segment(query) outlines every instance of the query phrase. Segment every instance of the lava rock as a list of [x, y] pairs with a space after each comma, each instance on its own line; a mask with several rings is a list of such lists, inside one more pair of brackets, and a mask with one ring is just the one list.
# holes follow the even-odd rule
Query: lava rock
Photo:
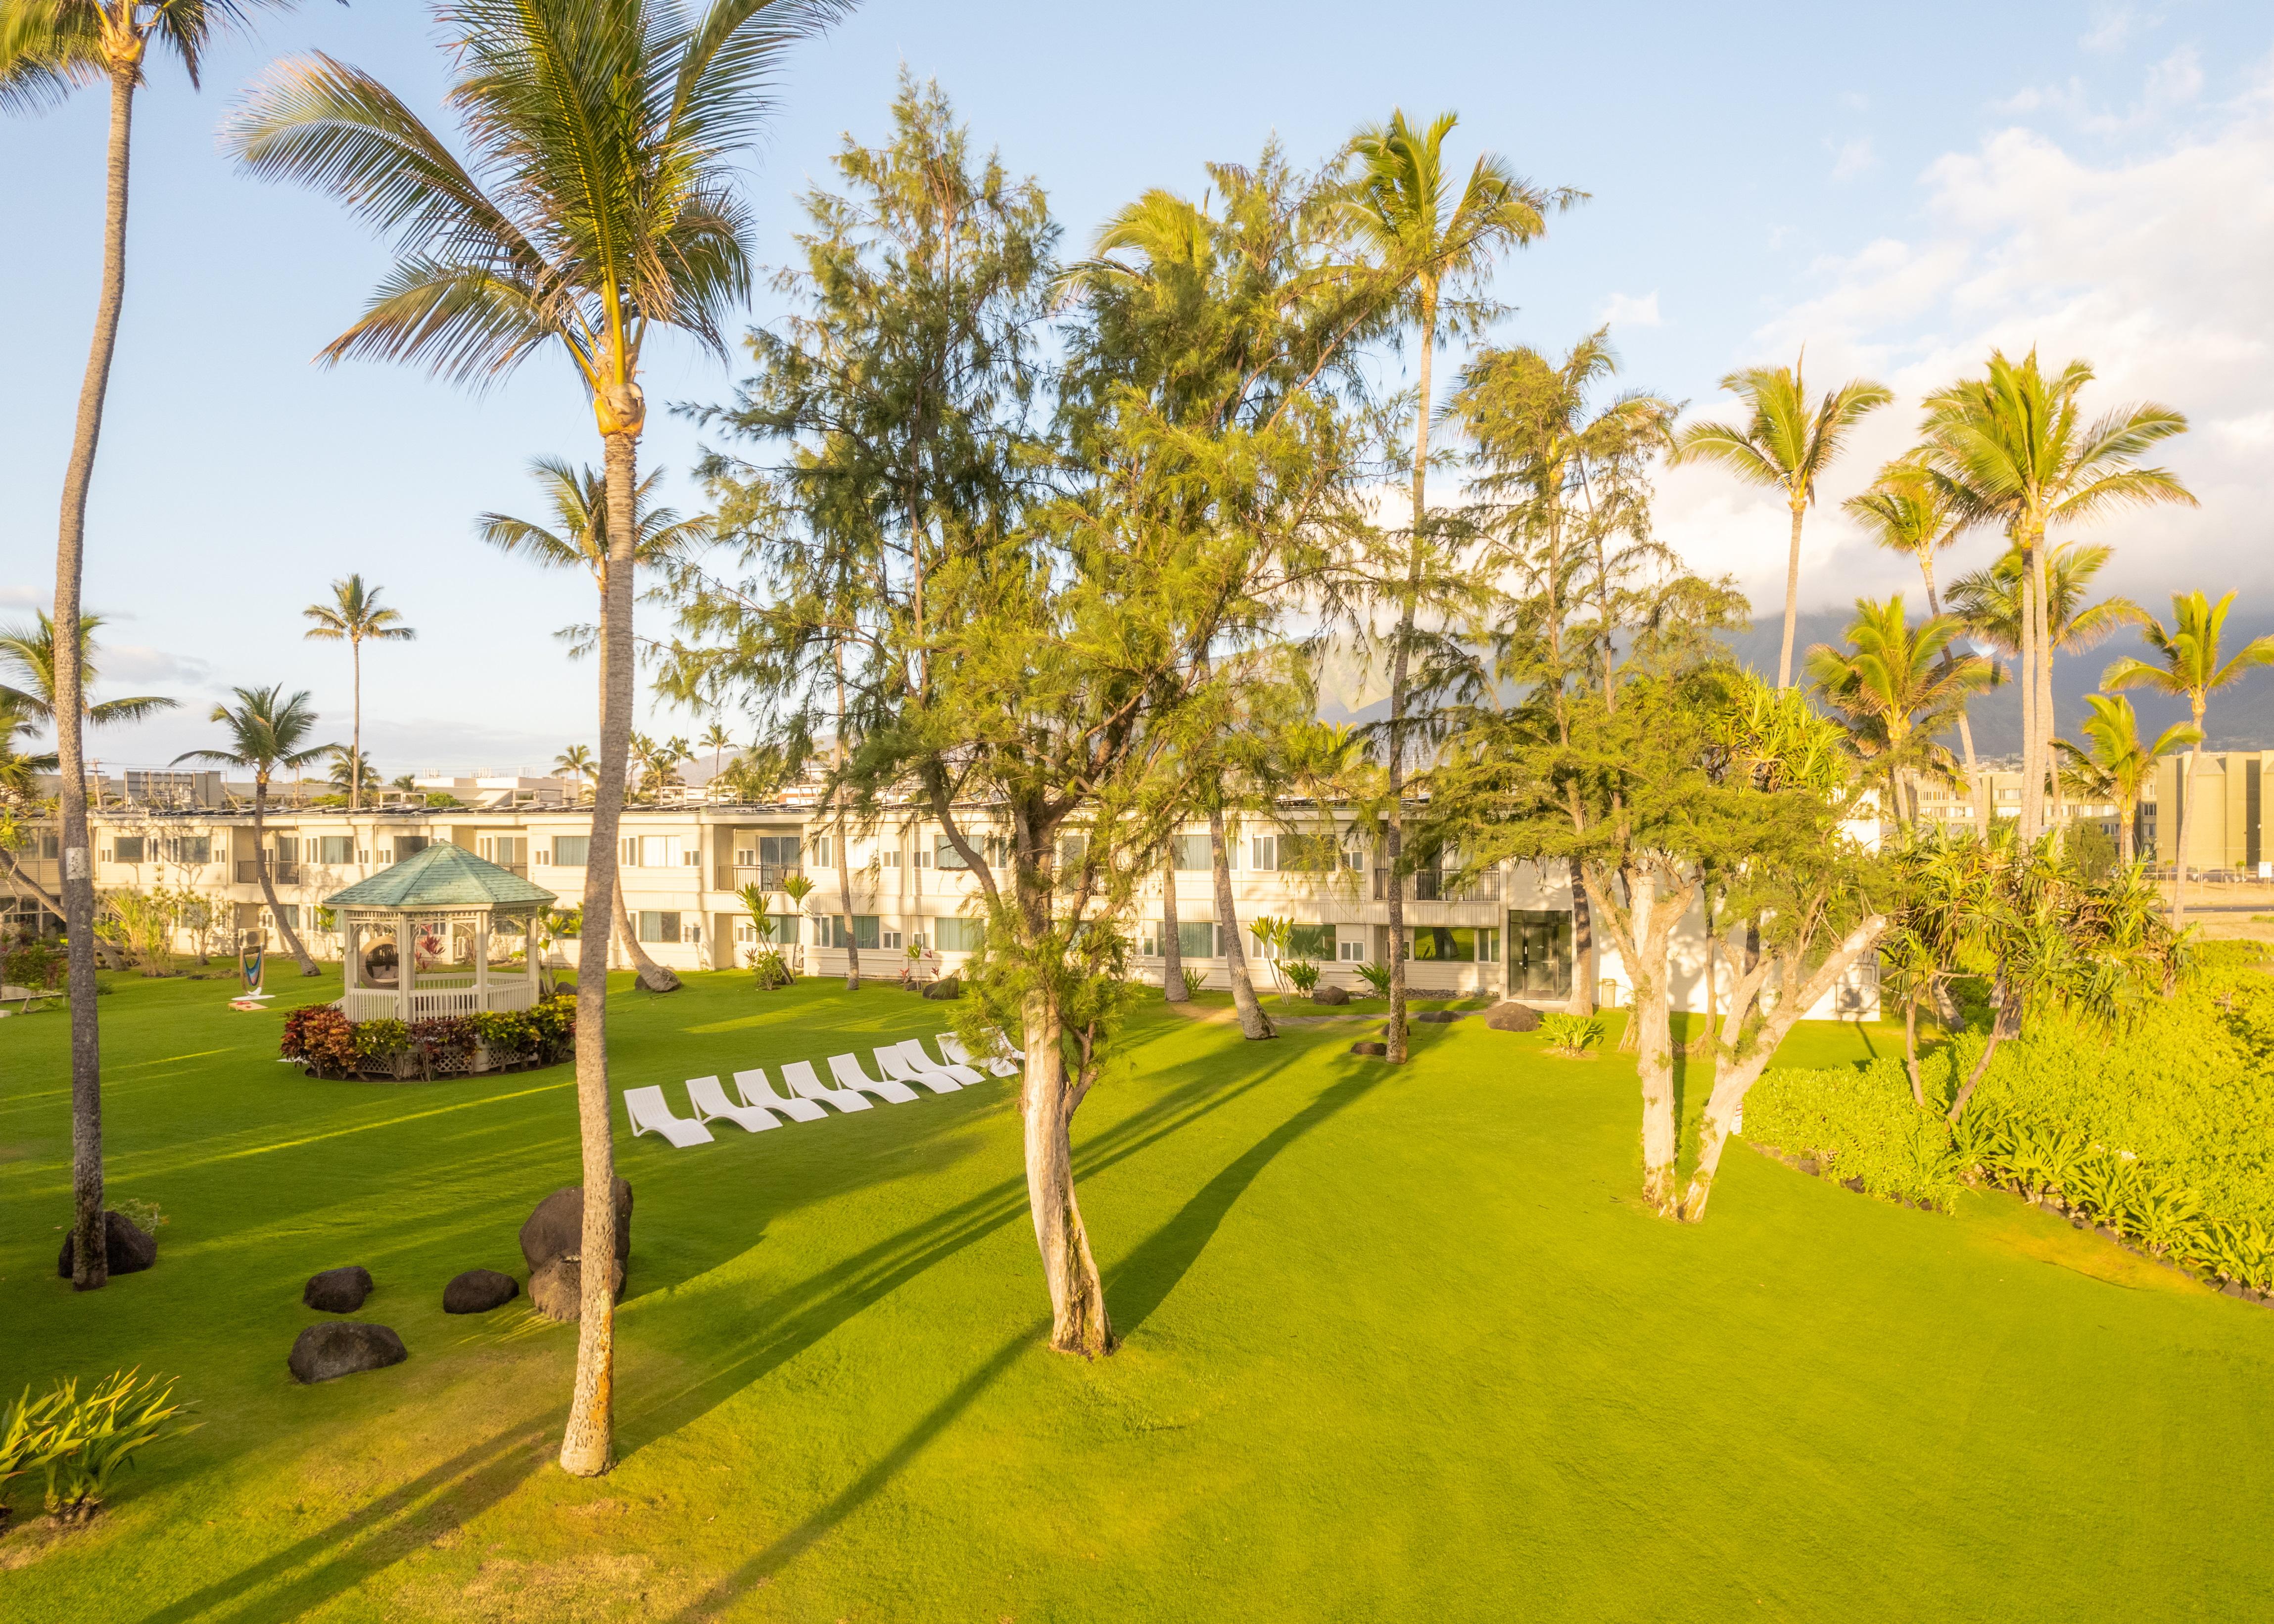
[[518, 1296], [520, 1285], [512, 1276], [487, 1268], [478, 1268], [460, 1274], [447, 1284], [443, 1296], [443, 1312], [452, 1314], [486, 1313]]
[[[157, 1253], [157, 1239], [119, 1212], [108, 1210], [104, 1214], [106, 1253], [109, 1274], [114, 1276], [146, 1270], [154, 1263]], [[74, 1274], [76, 1234], [66, 1235], [59, 1253], [58, 1277], [68, 1279]]]
[[[531, 1304], [546, 1318], [563, 1323], [576, 1322], [581, 1316], [581, 1260], [574, 1256], [555, 1259], [532, 1273], [530, 1282]], [[621, 1302], [626, 1275], [621, 1260], [614, 1265], [613, 1294]]]
[[961, 990], [960, 978], [947, 975], [927, 984], [922, 990], [922, 997], [933, 1000], [949, 1000], [960, 998]]
[[1315, 987], [1311, 996], [1312, 1000], [1318, 1004], [1329, 1005], [1346, 1005], [1350, 1001], [1350, 995], [1347, 990], [1338, 986], [1322, 983]]
[[1449, 1024], [1462, 1018], [1459, 1012], [1449, 1011], [1425, 1011], [1414, 1014], [1410, 1018], [1413, 1022], [1429, 1024]]
[[1388, 1054], [1387, 1042], [1375, 1041], [1361, 1041], [1352, 1044], [1350, 1052], [1357, 1056], [1376, 1057], [1386, 1057]]
[[350, 1313], [359, 1309], [374, 1287], [369, 1272], [362, 1266], [348, 1266], [323, 1271], [309, 1278], [304, 1289], [303, 1300], [305, 1305], [328, 1313]]
[[[520, 1230], [519, 1244], [531, 1274], [554, 1259], [581, 1254], [584, 1204], [582, 1186], [570, 1186], [554, 1192], [541, 1201]], [[619, 1176], [613, 1180], [616, 1256], [619, 1263], [629, 1258], [633, 1199], [631, 1186]]]
[[408, 1357], [407, 1351], [398, 1335], [391, 1327], [358, 1321], [329, 1321], [308, 1327], [297, 1338], [287, 1363], [295, 1380], [305, 1385], [399, 1364]]
[[1493, 1030], [1524, 1033], [1538, 1030], [1541, 1025], [1540, 1013], [1527, 1005], [1513, 1002], [1503, 1002], [1494, 1006], [1487, 1011], [1485, 1019], [1487, 1026]]

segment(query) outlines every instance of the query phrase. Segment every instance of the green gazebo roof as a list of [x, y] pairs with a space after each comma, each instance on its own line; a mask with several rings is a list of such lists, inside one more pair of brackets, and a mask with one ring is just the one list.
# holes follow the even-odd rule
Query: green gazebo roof
[[453, 844], [437, 843], [325, 899], [323, 906], [397, 910], [438, 908], [522, 907], [553, 904], [557, 895]]

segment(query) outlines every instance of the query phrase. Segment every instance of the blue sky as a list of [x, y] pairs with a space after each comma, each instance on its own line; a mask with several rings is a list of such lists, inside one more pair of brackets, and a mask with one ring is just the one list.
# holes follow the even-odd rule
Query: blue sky
[[[2111, 526], [2117, 583], [2153, 603], [2179, 586], [2271, 594], [2274, 423], [2274, 12], [2252, 4], [1435, 7], [1395, 17], [1356, 4], [1159, 4], [1141, 12], [1028, 4], [930, 5], [873, 3], [794, 60], [772, 138], [749, 175], [769, 261], [787, 256], [800, 195], [847, 132], [876, 139], [900, 66], [940, 80], [981, 139], [1043, 182], [1075, 244], [1111, 208], [1151, 184], [1198, 188], [1204, 161], [1250, 158], [1273, 133], [1306, 162], [1391, 108], [1461, 113], [1457, 145], [1495, 148], [1530, 177], [1593, 194], [1501, 276], [1510, 338], [1558, 348], [1608, 319], [1632, 381], [1715, 412], [1721, 373], [1808, 345], [1812, 376], [1879, 375], [1901, 394], [1826, 494], [1844, 495], [1904, 443], [1917, 394], [1976, 364], [1991, 342], [2091, 357], [2107, 381], [2098, 399], [2165, 398], [2198, 421], [2173, 456], [2205, 506]], [[345, 652], [301, 642], [298, 611], [351, 568], [382, 584], [422, 637], [368, 657], [365, 738], [382, 768], [538, 765], [592, 732], [592, 673], [564, 661], [551, 629], [588, 613], [585, 588], [477, 549], [471, 522], [484, 508], [537, 514], [523, 464], [542, 452], [599, 460], [590, 416], [563, 366], [539, 362], [482, 399], [395, 368], [316, 369], [307, 358], [354, 315], [388, 256], [328, 200], [239, 178], [216, 154], [212, 132], [238, 90], [275, 55], [317, 48], [372, 70], [433, 115], [445, 67], [423, 8], [320, 0], [213, 54], [200, 95], [165, 65], [139, 101], [128, 303], [90, 522], [87, 601], [112, 617], [105, 691], [176, 694], [182, 711], [95, 741], [105, 763], [152, 763], [211, 740], [203, 711], [233, 683], [307, 686], [341, 739], [348, 726]], [[19, 319], [0, 414], [0, 620], [49, 600], [55, 510], [94, 296], [103, 101], [87, 94], [64, 110], [0, 123], [0, 214], [12, 227], [0, 275]], [[1701, 568], [1736, 572], [1765, 613], [1776, 608], [1784, 525], [1777, 510], [1713, 474], [1680, 470], [1661, 482], [1660, 529]], [[1822, 607], [1909, 579], [1846, 534], [1829, 502], [1812, 525], [1803, 602]], [[660, 356], [651, 402], [718, 400], [734, 372], [682, 348]], [[644, 459], [683, 470], [697, 447], [686, 425], [658, 417]]]

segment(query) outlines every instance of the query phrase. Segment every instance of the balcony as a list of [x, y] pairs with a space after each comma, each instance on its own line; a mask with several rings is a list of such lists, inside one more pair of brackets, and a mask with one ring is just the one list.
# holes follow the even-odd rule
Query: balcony
[[[1403, 895], [1407, 901], [1457, 903], [1497, 901], [1501, 897], [1500, 875], [1497, 869], [1488, 869], [1471, 876], [1466, 884], [1450, 886], [1442, 870], [1420, 870], [1406, 877]], [[1388, 900], [1390, 870], [1377, 867], [1372, 870], [1373, 882], [1372, 900]]]
[[746, 885], [755, 883], [764, 892], [778, 892], [788, 877], [804, 874], [803, 864], [763, 864], [753, 866], [722, 867], [719, 875], [719, 890], [738, 891]]
[[[279, 862], [269, 861], [267, 866], [272, 883], [282, 885], [296, 885], [301, 883], [301, 865], [297, 862]], [[258, 883], [258, 865], [254, 860], [237, 860], [235, 864], [236, 883], [251, 884]]]

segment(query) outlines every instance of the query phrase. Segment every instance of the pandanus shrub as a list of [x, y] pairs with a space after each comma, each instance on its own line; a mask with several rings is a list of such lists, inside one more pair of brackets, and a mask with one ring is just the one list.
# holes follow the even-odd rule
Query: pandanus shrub
[[1319, 964], [1307, 959], [1294, 959], [1284, 962], [1281, 967], [1287, 981], [1302, 995], [1308, 996], [1316, 988], [1321, 974]]
[[46, 1511], [60, 1519], [81, 1522], [99, 1509], [117, 1471], [144, 1448], [189, 1430], [182, 1419], [188, 1407], [174, 1401], [174, 1381], [139, 1375], [139, 1368], [113, 1373], [80, 1398], [77, 1379], [63, 1381], [36, 1400], [27, 1388], [0, 1422], [0, 1497], [11, 1479], [35, 1470], [44, 1474]]
[[1606, 1027], [1600, 1018], [1562, 1012], [1551, 1012], [1541, 1015], [1541, 1030], [1547, 1041], [1547, 1052], [1575, 1059], [1586, 1057], [1588, 1051], [1601, 1042]]

